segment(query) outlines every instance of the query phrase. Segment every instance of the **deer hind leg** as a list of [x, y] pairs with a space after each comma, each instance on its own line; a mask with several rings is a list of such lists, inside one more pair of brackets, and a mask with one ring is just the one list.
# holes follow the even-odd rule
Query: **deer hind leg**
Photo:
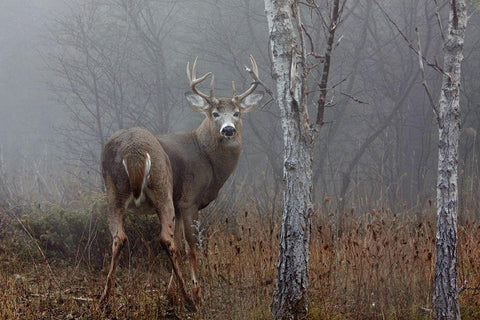
[[117, 207], [113, 205], [109, 205], [108, 214], [108, 222], [109, 228], [113, 238], [112, 245], [112, 254], [110, 266], [104, 290], [100, 300], [101, 304], [107, 303], [114, 281], [115, 273], [121, 251], [127, 239], [127, 236], [124, 230], [123, 222], [125, 210], [123, 206]]
[[186, 308], [191, 311], [196, 311], [195, 303], [187, 293], [185, 284], [178, 260], [178, 253], [174, 239], [175, 217], [173, 202], [171, 200], [166, 202], [163, 204], [159, 203], [157, 207], [161, 225], [160, 241], [167, 251], [173, 270], [178, 282], [179, 290], [186, 303]]
[[[183, 240], [183, 222], [180, 216], [179, 216], [176, 211], [175, 218], [174, 243], [177, 249], [177, 256], [183, 256], [184, 251]], [[177, 286], [175, 281], [176, 275], [172, 267], [171, 275], [167, 289], [167, 295], [172, 302], [177, 299], [176, 295], [177, 291]]]
[[198, 218], [198, 211], [196, 208], [192, 208], [183, 212], [182, 213], [185, 237], [188, 244], [188, 255], [191, 271], [191, 276], [193, 288], [193, 297], [196, 302], [201, 302], [202, 296], [201, 287], [198, 280], [198, 249], [197, 251], [198, 242], [197, 231], [195, 227], [194, 223]]

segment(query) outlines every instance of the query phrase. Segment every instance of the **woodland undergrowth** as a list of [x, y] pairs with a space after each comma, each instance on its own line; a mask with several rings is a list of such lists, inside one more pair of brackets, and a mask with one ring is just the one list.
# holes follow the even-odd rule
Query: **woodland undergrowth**
[[[109, 259], [111, 241], [104, 217], [105, 201], [101, 192], [82, 195], [68, 206], [46, 203], [14, 210], [2, 209], [0, 213], [0, 319], [271, 319], [269, 308], [275, 279], [280, 213], [259, 212], [256, 200], [250, 199], [237, 206], [236, 212], [220, 212], [213, 206], [200, 216], [203, 223], [198, 223], [202, 281], [204, 300], [197, 313], [189, 313], [180, 307], [172, 308], [167, 302], [165, 291], [170, 275], [168, 260], [156, 237], [160, 226], [155, 217], [128, 216], [126, 224], [129, 238], [120, 262], [113, 299], [108, 313], [101, 311], [97, 302], [105, 280]], [[336, 214], [328, 209], [328, 203], [313, 215], [310, 264], [310, 319], [430, 319], [431, 315], [435, 252], [435, 212], [432, 206], [420, 212], [403, 211], [395, 212], [385, 207], [367, 210], [352, 209], [342, 217], [342, 233], [338, 233]], [[463, 319], [480, 319], [480, 222], [475, 220], [475, 214], [466, 207], [459, 224], [459, 277], [461, 285], [461, 306]], [[184, 263], [184, 271], [188, 276], [188, 264]]]

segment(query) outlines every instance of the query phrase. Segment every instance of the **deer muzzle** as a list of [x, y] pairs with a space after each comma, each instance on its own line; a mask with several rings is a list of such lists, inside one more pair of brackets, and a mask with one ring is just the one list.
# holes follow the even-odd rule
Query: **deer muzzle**
[[223, 126], [222, 127], [220, 131], [221, 134], [226, 137], [232, 137], [236, 134], [236, 130], [232, 123], [228, 123]]

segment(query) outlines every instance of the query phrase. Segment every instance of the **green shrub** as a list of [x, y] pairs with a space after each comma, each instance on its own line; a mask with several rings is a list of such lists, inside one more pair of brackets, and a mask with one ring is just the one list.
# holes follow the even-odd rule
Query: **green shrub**
[[[109, 262], [111, 250], [111, 237], [106, 220], [106, 204], [103, 194], [96, 193], [85, 197], [80, 204], [71, 205], [80, 209], [63, 208], [57, 205], [47, 206], [47, 208], [25, 210], [21, 218], [14, 225], [17, 229], [25, 233], [23, 244], [39, 248], [48, 261], [82, 264], [99, 269]], [[128, 237], [128, 241], [123, 253], [123, 260], [128, 259], [130, 265], [139, 259], [143, 262], [147, 259], [151, 260], [156, 258], [157, 254], [163, 252], [157, 236], [161, 228], [156, 215], [140, 215], [128, 214], [125, 219], [125, 227]]]
[[93, 266], [102, 266], [105, 243], [108, 243], [109, 236], [104, 216], [105, 208], [105, 204], [103, 198], [96, 195], [90, 198], [87, 204], [86, 200], [83, 209], [70, 209], [61, 207], [57, 205], [46, 206], [46, 208], [39, 209], [38, 207], [30, 209], [26, 209], [22, 216], [14, 225], [18, 229], [25, 233], [24, 239], [25, 245], [33, 245], [41, 250], [43, 255], [49, 260], [64, 260], [68, 262], [82, 263], [86, 263]]

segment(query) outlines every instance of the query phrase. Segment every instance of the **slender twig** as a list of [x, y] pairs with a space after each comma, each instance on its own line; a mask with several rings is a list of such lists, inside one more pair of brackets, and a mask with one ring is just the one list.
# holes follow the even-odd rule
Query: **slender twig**
[[359, 98], [356, 97], [346, 93], [342, 92], [339, 93], [347, 97], [360, 104], [369, 104], [369, 103], [359, 99]]
[[301, 27], [304, 33], [307, 37], [309, 41], [310, 47], [310, 53], [307, 54], [319, 59], [320, 59], [322, 63], [325, 59], [323, 56], [315, 52], [315, 49], [314, 42], [310, 34], [303, 23], [302, 22]]
[[259, 79], [257, 79], [256, 82], [263, 87], [266, 93], [270, 96], [271, 100], [275, 100], [272, 90], [263, 83], [265, 82], [263, 82]]
[[440, 16], [438, 3], [437, 0], [434, 0], [435, 6], [435, 12], [437, 23], [439, 27], [440, 33], [443, 41], [445, 41], [445, 36], [443, 30], [443, 28]]
[[262, 110], [270, 103], [273, 101], [275, 101], [275, 100], [272, 96], [268, 101], [263, 104], [259, 109]]
[[329, 75], [330, 71], [331, 57], [334, 50], [334, 46], [335, 34], [342, 11], [340, 4], [340, 0], [334, 0], [333, 7], [330, 13], [330, 19], [329, 23], [328, 32], [327, 43], [324, 56], [325, 56], [325, 61], [323, 67], [322, 73], [321, 80], [319, 84], [320, 91], [320, 95], [317, 102], [317, 113], [315, 125], [318, 127], [322, 126], [324, 118], [324, 110], [326, 105], [327, 89]]
[[440, 123], [440, 112], [439, 107], [435, 102], [429, 89], [426, 79], [424, 65], [422, 57], [422, 52], [420, 39], [418, 31], [418, 28], [415, 28], [417, 39], [418, 54], [419, 66], [421, 71], [422, 77], [422, 84], [426, 92], [429, 99], [429, 101], [432, 107], [439, 125]]
[[303, 1], [298, 1], [298, 4], [304, 5], [310, 8], [316, 9], [317, 8], [319, 7], [312, 1], [308, 1], [307, 3]]
[[[395, 28], [400, 35], [408, 45], [409, 48], [414, 51], [416, 55], [419, 55], [419, 52], [394, 20], [393, 19], [386, 11], [377, 1], [378, 0], [373, 0], [375, 3], [380, 9], [387, 19]], [[443, 75], [447, 75], [444, 71], [439, 65], [435, 59], [434, 63], [429, 62], [427, 58], [420, 54], [420, 58], [429, 66]]]
[[301, 29], [302, 29], [304, 33], [307, 37], [309, 41], [310, 46], [310, 50], [311, 52], [315, 52], [313, 40], [311, 36], [303, 23], [301, 25]]
[[[333, 49], [336, 49], [340, 44], [343, 39], [344, 35], [341, 35], [336, 42], [333, 47]], [[338, 23], [337, 26], [338, 28]]]
[[327, 89], [330, 90], [335, 89], [335, 88], [347, 80], [347, 77], [344, 78], [336, 83], [332, 86], [329, 88]]

